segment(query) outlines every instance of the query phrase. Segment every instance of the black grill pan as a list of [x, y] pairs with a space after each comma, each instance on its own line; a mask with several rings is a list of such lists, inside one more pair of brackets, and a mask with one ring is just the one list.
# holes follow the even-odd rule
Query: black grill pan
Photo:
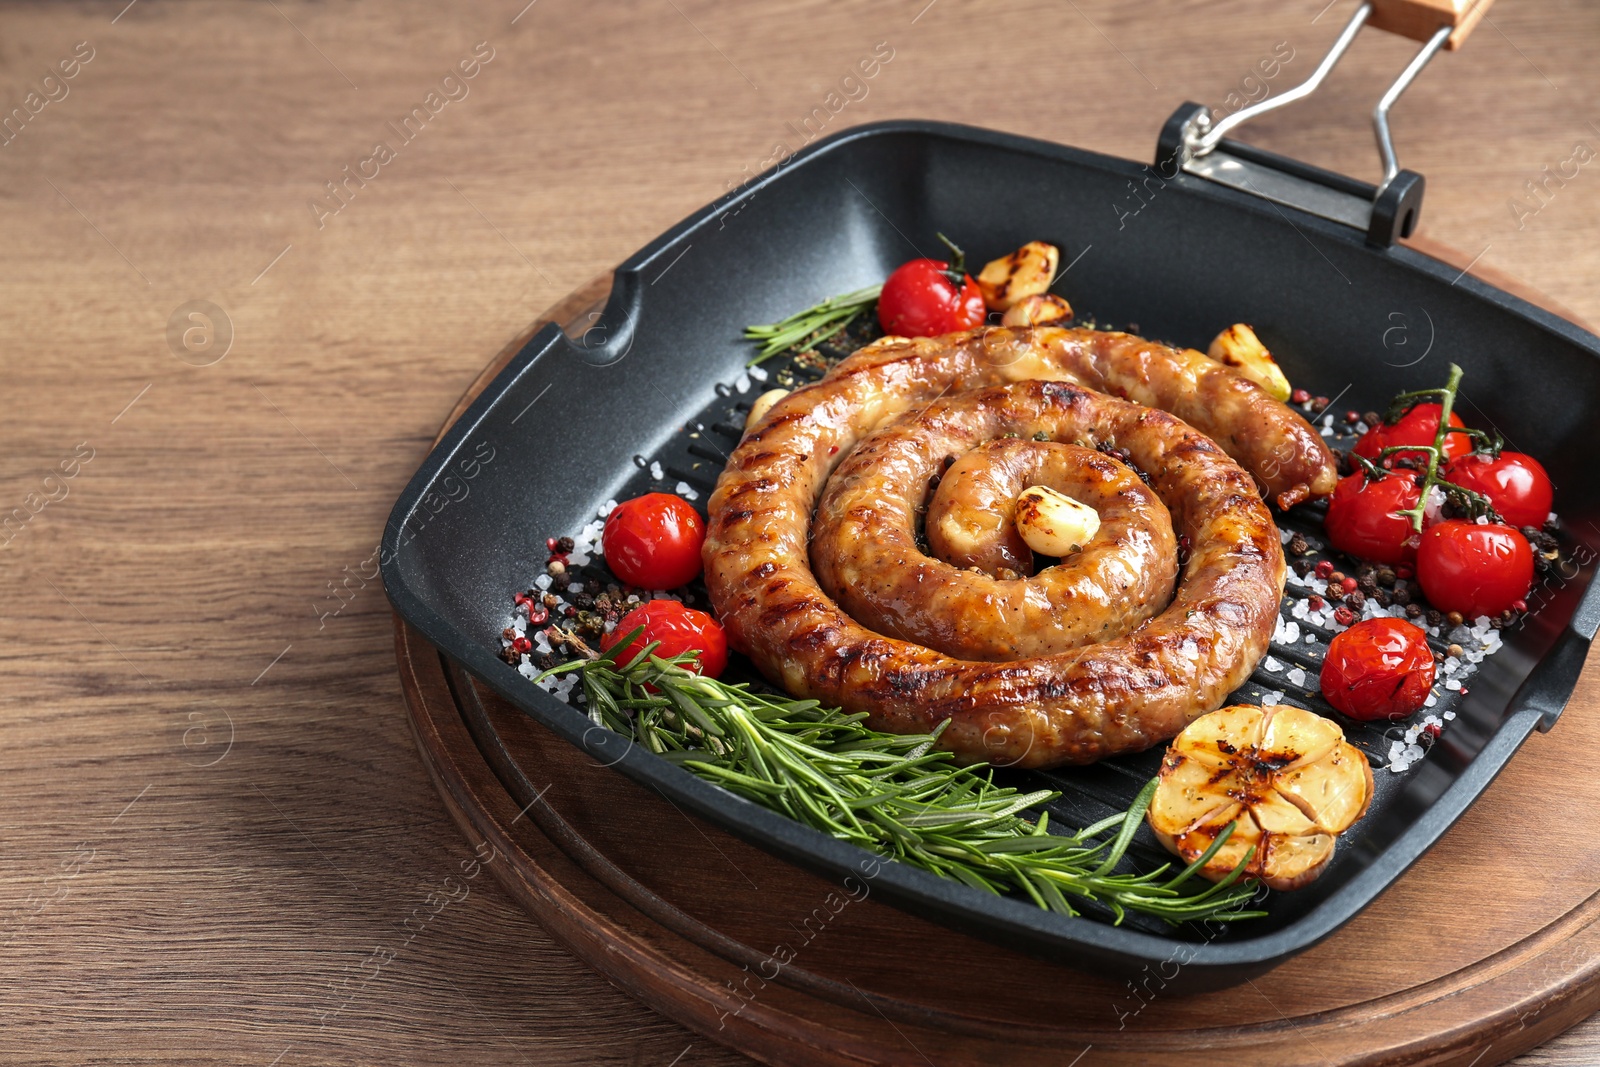
[[[394, 607], [448, 657], [571, 743], [752, 843], [835, 879], [858, 871], [867, 854], [732, 796], [591, 724], [583, 713], [534, 688], [496, 656], [512, 593], [543, 569], [546, 536], [577, 532], [606, 500], [687, 481], [704, 501], [759, 383], [740, 382], [753, 349], [739, 333], [827, 297], [878, 282], [907, 257], [936, 253], [935, 231], [953, 235], [979, 264], [1034, 238], [1058, 244], [1069, 267], [1055, 286], [1083, 315], [1174, 343], [1201, 347], [1230, 322], [1253, 322], [1294, 383], [1359, 411], [1380, 406], [1398, 390], [1441, 383], [1451, 360], [1466, 368], [1462, 413], [1470, 424], [1498, 428], [1518, 450], [1539, 456], [1554, 479], [1563, 540], [1583, 565], [1535, 592], [1538, 609], [1472, 677], [1467, 698], [1440, 703], [1458, 716], [1421, 764], [1400, 775], [1379, 768], [1372, 812], [1345, 838], [1324, 877], [1298, 893], [1269, 896], [1268, 917], [1221, 931], [1063, 917], [895, 864], [884, 865], [873, 889], [907, 910], [1019, 949], [1116, 976], [1179, 959], [1177, 986], [1214, 987], [1255, 975], [1320, 941], [1374, 899], [1451, 826], [1535, 729], [1550, 729], [1572, 692], [1600, 617], [1600, 597], [1589, 588], [1600, 547], [1600, 470], [1591, 459], [1600, 389], [1600, 340], [1574, 325], [1410, 248], [1374, 244], [1369, 233], [1188, 173], [975, 128], [906, 120], [860, 127], [820, 142], [666, 232], [619, 268], [605, 311], [580, 339], [551, 326], [539, 331], [448, 431], [397, 500], [382, 540], [382, 574]], [[1152, 753], [1033, 779], [1065, 791], [1059, 816], [1088, 821], [1126, 804], [1156, 764]], [[1273, 651], [1298, 656], [1311, 680], [1303, 691], [1261, 675], [1236, 696], [1250, 701], [1271, 685], [1290, 702], [1322, 711], [1314, 681], [1324, 642]], [[1315, 509], [1296, 509], [1283, 524], [1316, 533]], [[1383, 754], [1383, 732], [1350, 730], [1354, 742]]]

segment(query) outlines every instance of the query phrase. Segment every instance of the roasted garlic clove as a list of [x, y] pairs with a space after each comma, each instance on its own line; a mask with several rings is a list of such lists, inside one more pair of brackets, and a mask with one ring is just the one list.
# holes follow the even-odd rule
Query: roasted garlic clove
[[1099, 515], [1093, 508], [1046, 486], [1031, 486], [1018, 495], [1015, 522], [1021, 537], [1033, 551], [1047, 556], [1060, 557], [1071, 555], [1092, 539], [1098, 531], [1101, 523]]
[[975, 280], [990, 310], [1004, 311], [1025, 298], [1046, 293], [1054, 277], [1059, 261], [1059, 252], [1056, 247], [1039, 241], [1030, 241], [1011, 254], [986, 264]]
[[1073, 311], [1069, 303], [1063, 298], [1054, 294], [1045, 293], [1028, 296], [1014, 303], [1003, 315], [1001, 325], [1009, 327], [1034, 326], [1072, 319]]
[[1243, 376], [1259, 385], [1276, 399], [1285, 402], [1291, 397], [1290, 384], [1273, 357], [1248, 324], [1237, 323], [1224, 330], [1212, 341], [1207, 353], [1210, 358], [1234, 369]]
[[748, 430], [761, 420], [777, 401], [788, 395], [790, 391], [786, 389], [775, 388], [759, 395], [754, 401], [745, 421], [745, 429]]
[[1337, 723], [1285, 704], [1262, 709], [1238, 704], [1199, 717], [1174, 739], [1162, 763], [1159, 783], [1145, 818], [1159, 839], [1186, 863], [1195, 862], [1232, 823], [1232, 834], [1199, 872], [1207, 878], [1219, 881], [1249, 856], [1244, 873], [1280, 890], [1299, 888], [1317, 877], [1333, 855], [1336, 837], [1364, 815], [1374, 790], [1370, 766], [1364, 755], [1346, 741]]

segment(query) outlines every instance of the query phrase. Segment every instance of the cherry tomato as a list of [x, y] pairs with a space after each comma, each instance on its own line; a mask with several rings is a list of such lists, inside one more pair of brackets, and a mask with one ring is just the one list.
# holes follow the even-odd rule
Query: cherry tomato
[[661, 642], [654, 654], [666, 659], [689, 651], [699, 651], [697, 672], [709, 677], [718, 677], [726, 667], [728, 651], [725, 633], [721, 625], [709, 614], [671, 600], [659, 599], [646, 602], [622, 616], [614, 630], [602, 637], [601, 651], [609, 651], [634, 630], [643, 625], [643, 632], [620, 652], [616, 658], [618, 663], [625, 665], [647, 644], [653, 641]]
[[1497, 460], [1481, 455], [1468, 455], [1453, 460], [1447, 468], [1446, 477], [1449, 481], [1485, 495], [1508, 525], [1540, 527], [1548, 517], [1553, 499], [1552, 483], [1542, 465], [1530, 455], [1503, 451]]
[[1405, 718], [1422, 708], [1435, 678], [1435, 663], [1423, 630], [1411, 623], [1396, 618], [1378, 617], [1356, 623], [1331, 639], [1319, 681], [1323, 695], [1333, 707], [1349, 717], [1364, 721]]
[[1415, 559], [1417, 538], [1409, 518], [1399, 517], [1395, 513], [1416, 506], [1420, 497], [1414, 475], [1402, 472], [1370, 481], [1359, 471], [1340, 480], [1331, 496], [1324, 524], [1330, 541], [1335, 548], [1359, 558], [1390, 565]]
[[968, 275], [962, 274], [959, 289], [951, 280], [948, 263], [929, 259], [915, 259], [897, 268], [884, 283], [878, 305], [878, 316], [883, 329], [890, 335], [916, 337], [933, 336], [974, 328], [985, 322], [986, 310], [983, 296], [975, 281]]
[[[1354, 450], [1357, 455], [1376, 461], [1382, 448], [1410, 445], [1432, 445], [1438, 428], [1441, 405], [1437, 403], [1425, 403], [1416, 405], [1393, 425], [1380, 424], [1368, 430], [1357, 443]], [[1443, 448], [1446, 458], [1463, 455], [1471, 451], [1472, 443], [1466, 434], [1446, 434]], [[1426, 453], [1395, 453], [1395, 457], [1407, 456], [1418, 459], [1426, 459]], [[1449, 425], [1459, 427], [1464, 425], [1458, 416], [1452, 411]]]
[[1469, 618], [1498, 615], [1528, 594], [1533, 576], [1533, 555], [1529, 544], [1517, 530], [1509, 526], [1452, 519], [1439, 522], [1424, 531], [1417, 555], [1417, 577], [1428, 600], [1440, 611], [1457, 611]]
[[602, 537], [602, 549], [608, 566], [617, 577], [626, 583], [648, 589], [674, 589], [695, 579], [701, 572], [701, 551], [705, 536], [704, 522], [694, 508], [677, 496], [661, 493], [651, 493], [620, 503], [607, 518]]

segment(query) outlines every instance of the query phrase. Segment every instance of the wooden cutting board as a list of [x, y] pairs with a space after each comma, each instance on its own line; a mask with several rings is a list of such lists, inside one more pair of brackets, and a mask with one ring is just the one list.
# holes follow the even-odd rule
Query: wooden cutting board
[[[766, 1062], [804, 1064], [1051, 1064], [1103, 1067], [1127, 1064], [1498, 1064], [1546, 1040], [1600, 1008], [1600, 839], [1588, 826], [1600, 792], [1589, 754], [1600, 749], [1600, 679], [1589, 669], [1554, 733], [1535, 736], [1442, 843], [1361, 915], [1320, 946], [1244, 986], [1184, 997], [1166, 991], [1173, 967], [1155, 968], [1140, 983], [1116, 983], [1043, 962], [955, 933], [867, 896], [860, 900], [703, 822], [568, 745], [475, 682], [396, 617], [396, 657], [419, 751], [452, 815], [507, 890], [555, 937], [624, 991], [697, 1031]], [[610, 289], [607, 275], [572, 293], [502, 351], [463, 397], [449, 423], [544, 322], [582, 323]], [[1430, 254], [1464, 265], [1466, 257], [1418, 240]], [[1537, 301], [1507, 278], [1485, 278]]]

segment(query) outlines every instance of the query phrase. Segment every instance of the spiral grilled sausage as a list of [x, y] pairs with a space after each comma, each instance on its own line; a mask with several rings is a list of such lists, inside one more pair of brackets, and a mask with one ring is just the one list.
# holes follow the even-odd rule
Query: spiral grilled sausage
[[[845, 359], [822, 380], [779, 401], [736, 448], [712, 498], [705, 555], [707, 588], [734, 645], [788, 691], [868, 714], [876, 727], [916, 733], [950, 720], [942, 742], [964, 759], [1035, 766], [1087, 762], [1168, 740], [1197, 715], [1213, 709], [1250, 674], [1271, 639], [1285, 567], [1278, 534], [1252, 480], [1218, 445], [1239, 456], [1280, 500], [1327, 492], [1336, 478], [1330, 454], [1303, 420], [1250, 383], [1210, 360], [1122, 334], [1037, 328], [980, 330], [950, 337], [882, 342]], [[973, 662], [874, 632], [851, 618], [819, 585], [810, 568], [811, 515], [833, 467], [877, 427], [904, 413], [881, 443], [903, 461], [890, 495], [905, 500], [926, 487], [944, 453], [916, 446], [917, 433], [942, 433], [958, 447], [1031, 427], [1057, 441], [1112, 445], [1130, 450], [1194, 548], [1172, 606], [1127, 635], [1058, 654], [1000, 662]], [[1214, 441], [1157, 407], [1191, 413], [1219, 437]], [[1130, 401], [1088, 391], [1074, 381], [1117, 392]]]
[[[822, 587], [853, 618], [870, 629], [964, 659], [1002, 661], [1052, 654], [1126, 634], [1169, 605], [1177, 572], [1175, 541], [1167, 508], [1128, 466], [1092, 450], [1068, 444], [1002, 438], [972, 447], [993, 434], [994, 426], [983, 419], [948, 420], [931, 435], [928, 424], [901, 418], [865, 439], [830, 477], [813, 528], [812, 569]], [[1103, 523], [1097, 536], [1076, 555], [1031, 577], [1033, 556], [1014, 527], [1015, 497], [1026, 487], [1044, 484], [1096, 509]], [[915, 513], [940, 456], [962, 457], [944, 475], [926, 516], [929, 556], [915, 546]], [[963, 569], [992, 557], [1006, 561], [994, 575]]]

